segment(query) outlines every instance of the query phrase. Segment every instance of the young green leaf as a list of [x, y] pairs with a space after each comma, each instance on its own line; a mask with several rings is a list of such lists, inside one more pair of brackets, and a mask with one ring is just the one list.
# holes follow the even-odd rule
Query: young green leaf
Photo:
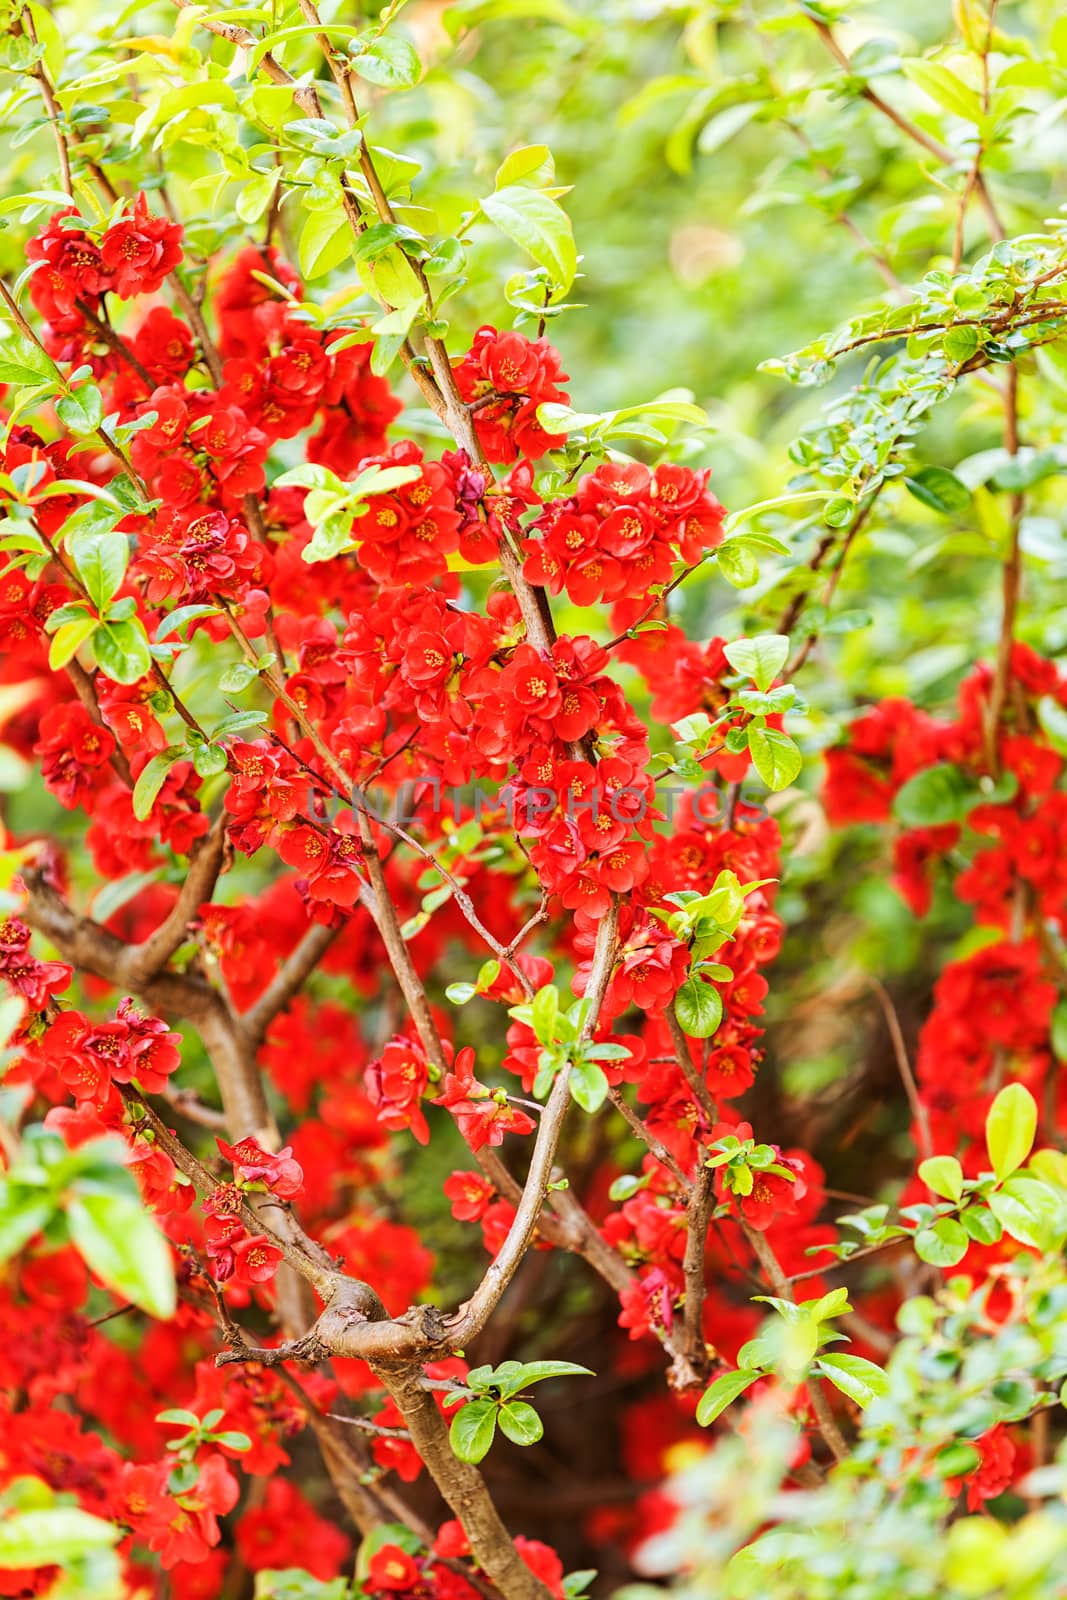
[[689, 978], [682, 984], [675, 998], [675, 1011], [683, 1031], [691, 1037], [703, 1039], [712, 1037], [721, 1023], [723, 1014], [723, 1003], [719, 992], [710, 984], [699, 978]]
[[570, 219], [558, 204], [544, 192], [521, 184], [513, 184], [499, 189], [481, 202], [481, 210], [502, 232], [548, 271], [555, 287], [561, 293], [569, 289], [577, 270], [577, 256]]
[[187, 753], [181, 747], [170, 747], [152, 757], [142, 770], [135, 784], [132, 799], [132, 806], [135, 818], [139, 821], [145, 821], [150, 814], [171, 767]]
[[1022, 1083], [1014, 1082], [1001, 1089], [995, 1098], [987, 1116], [985, 1130], [987, 1147], [994, 1173], [998, 1179], [1004, 1179], [1022, 1165], [1032, 1149], [1037, 1125], [1037, 1106], [1032, 1094]]
[[129, 684], [137, 682], [151, 671], [153, 658], [143, 624], [138, 617], [127, 621], [108, 622], [101, 624], [93, 636], [93, 650], [98, 665], [104, 673], [116, 683]]
[[103, 614], [120, 587], [126, 572], [130, 552], [128, 537], [117, 530], [76, 536], [71, 542], [70, 551], [75, 568], [95, 608]]
[[159, 1319], [172, 1317], [177, 1302], [171, 1246], [139, 1200], [126, 1195], [94, 1192], [70, 1196], [65, 1209], [71, 1239], [91, 1270], [110, 1288]]
[[495, 1435], [498, 1416], [498, 1406], [490, 1399], [477, 1399], [464, 1406], [453, 1418], [449, 1432], [450, 1444], [455, 1455], [461, 1460], [474, 1464], [480, 1462], [489, 1451]]
[[789, 649], [789, 638], [784, 635], [769, 634], [735, 640], [724, 646], [723, 652], [731, 666], [740, 674], [750, 677], [761, 691], [768, 691], [787, 660]]
[[877, 1398], [886, 1394], [889, 1388], [889, 1379], [886, 1373], [875, 1364], [863, 1358], [843, 1352], [825, 1352], [818, 1357], [815, 1370], [820, 1372], [844, 1394], [863, 1409]]
[[56, 631], [49, 648], [48, 663], [51, 670], [58, 670], [66, 665], [83, 645], [92, 638], [100, 624], [97, 618], [84, 615], [62, 624]]
[[520, 1446], [530, 1446], [542, 1438], [544, 1430], [542, 1421], [535, 1409], [524, 1401], [511, 1401], [500, 1405], [498, 1417], [500, 1429], [508, 1439]]
[[780, 731], [752, 724], [748, 730], [748, 747], [757, 772], [769, 789], [775, 792], [783, 790], [793, 783], [800, 773], [803, 761], [799, 748], [789, 736]]
[[930, 1264], [944, 1268], [955, 1266], [965, 1255], [970, 1243], [969, 1237], [959, 1223], [948, 1217], [941, 1217], [929, 1227], [919, 1230], [914, 1237], [914, 1249], [921, 1259]]
[[609, 1090], [609, 1082], [603, 1071], [595, 1062], [580, 1060], [571, 1065], [569, 1084], [571, 1096], [582, 1109], [591, 1114], [599, 1110], [607, 1097]]
[[714, 1380], [702, 1396], [696, 1410], [696, 1421], [701, 1426], [708, 1426], [718, 1418], [727, 1407], [756, 1381], [762, 1375], [757, 1371], [738, 1370], [724, 1373]]
[[945, 1155], [932, 1157], [922, 1162], [917, 1170], [920, 1178], [936, 1195], [955, 1201], [961, 1197], [963, 1185], [963, 1173], [959, 1161], [954, 1157]]

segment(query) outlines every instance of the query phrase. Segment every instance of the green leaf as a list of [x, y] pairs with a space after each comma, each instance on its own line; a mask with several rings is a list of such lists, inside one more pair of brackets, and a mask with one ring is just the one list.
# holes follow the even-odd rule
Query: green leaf
[[945, 354], [953, 364], [959, 366], [969, 361], [979, 348], [980, 340], [978, 329], [974, 325], [966, 324], [950, 327], [944, 334], [942, 344]]
[[929, 1158], [923, 1161], [918, 1168], [918, 1176], [938, 1196], [955, 1201], [961, 1197], [963, 1186], [963, 1172], [958, 1160], [951, 1156], [943, 1155]]
[[979, 95], [946, 67], [924, 60], [904, 60], [901, 65], [906, 75], [925, 94], [950, 113], [975, 124], [983, 120], [982, 104]]
[[502, 232], [547, 270], [556, 289], [564, 293], [573, 282], [577, 268], [577, 256], [570, 219], [558, 204], [543, 192], [523, 185], [508, 185], [481, 201], [481, 210]]
[[751, 725], [748, 731], [748, 746], [756, 771], [770, 790], [777, 792], [790, 786], [802, 770], [803, 760], [799, 748], [789, 736], [777, 730]]
[[959, 768], [949, 763], [939, 763], [917, 773], [900, 788], [893, 802], [893, 815], [907, 827], [933, 827], [959, 822], [977, 802], [978, 797]]
[[967, 509], [971, 502], [971, 492], [953, 472], [941, 467], [931, 466], [922, 469], [913, 475], [905, 478], [905, 486], [913, 496], [930, 509], [945, 516]]
[[171, 747], [154, 755], [145, 766], [136, 780], [132, 797], [132, 808], [137, 821], [145, 821], [150, 814], [171, 767], [187, 753], [181, 747]]
[[747, 588], [759, 579], [759, 563], [749, 548], [737, 541], [730, 541], [720, 546], [716, 553], [718, 567], [726, 581], [736, 588]]
[[140, 1201], [124, 1195], [104, 1193], [73, 1194], [67, 1202], [66, 1217], [72, 1241], [91, 1270], [110, 1288], [157, 1318], [168, 1319], [173, 1315], [176, 1303], [175, 1279], [170, 1244]]
[[75, 1507], [57, 1506], [53, 1508], [23, 1510], [0, 1522], [0, 1569], [36, 1568], [57, 1565], [69, 1565], [90, 1552], [111, 1548], [121, 1537], [121, 1530], [113, 1524]]
[[57, 384], [60, 380], [58, 369], [47, 353], [32, 341], [21, 337], [14, 337], [6, 343], [0, 355], [0, 383], [26, 387], [49, 383]]
[[170, 1423], [191, 1429], [200, 1427], [201, 1418], [195, 1413], [182, 1408], [172, 1408], [156, 1414], [154, 1421], [161, 1423]]
[[720, 1416], [724, 1410], [761, 1376], [759, 1371], [740, 1370], [724, 1373], [714, 1380], [702, 1396], [696, 1410], [696, 1421], [701, 1426], [708, 1426]]
[[178, 607], [162, 620], [156, 632], [155, 638], [158, 644], [178, 632], [188, 623], [197, 618], [222, 614], [219, 607], [206, 604], [198, 604]]
[[235, 211], [240, 220], [248, 224], [254, 224], [266, 211], [274, 196], [280, 177], [280, 168], [275, 168], [264, 174], [255, 173], [243, 183], [235, 201]]
[[149, 644], [143, 623], [139, 619], [102, 623], [93, 637], [93, 649], [98, 665], [107, 677], [120, 684], [134, 684], [151, 671], [153, 662]]
[[261, 724], [266, 720], [266, 713], [258, 710], [248, 710], [235, 712], [222, 719], [211, 731], [211, 739], [216, 740]]
[[1016, 1172], [1006, 1179], [1002, 1187], [989, 1195], [988, 1205], [1005, 1231], [1013, 1238], [1043, 1252], [1051, 1252], [1059, 1249], [1067, 1233], [1067, 1195], [1064, 1191], [1026, 1173]]
[[528, 1403], [521, 1401], [510, 1401], [500, 1406], [498, 1417], [500, 1427], [505, 1436], [517, 1445], [524, 1446], [532, 1445], [542, 1438], [544, 1430], [542, 1421], [535, 1409]]
[[1052, 1015], [1050, 1029], [1050, 1040], [1053, 1052], [1059, 1061], [1067, 1061], [1067, 999], [1060, 999], [1054, 1009]]
[[866, 1359], [846, 1353], [834, 1352], [820, 1355], [815, 1367], [843, 1393], [861, 1407], [865, 1409], [874, 1400], [889, 1393], [889, 1377], [881, 1368]]
[[350, 498], [361, 500], [379, 494], [389, 493], [399, 487], [418, 481], [424, 475], [421, 465], [395, 466], [384, 467], [375, 465], [363, 469], [356, 476], [348, 490]]
[[465, 1406], [453, 1418], [449, 1432], [450, 1443], [454, 1454], [461, 1460], [474, 1464], [480, 1462], [488, 1452], [495, 1436], [499, 1408], [493, 1401], [486, 1399], [476, 1399]]
[[447, 985], [445, 992], [446, 997], [453, 1005], [466, 1005], [478, 992], [474, 984], [467, 982], [455, 982]]
[[530, 1005], [530, 1022], [536, 1037], [541, 1044], [547, 1046], [553, 1042], [556, 1036], [559, 1008], [559, 992], [555, 985], [549, 984], [544, 986], [538, 991]]
[[199, 744], [193, 752], [193, 768], [202, 779], [217, 776], [227, 770], [227, 755], [225, 750], [214, 744]]
[[985, 1129], [987, 1147], [994, 1173], [998, 1179], [1004, 1179], [1021, 1166], [1030, 1153], [1035, 1138], [1038, 1116], [1037, 1106], [1033, 1096], [1023, 1084], [1015, 1082], [1007, 1085], [997, 1094], [987, 1115]]
[[76, 536], [71, 542], [70, 551], [75, 567], [97, 611], [103, 614], [120, 587], [126, 572], [130, 553], [129, 541], [126, 535], [116, 531]]
[[240, 661], [230, 665], [221, 674], [218, 680], [218, 689], [224, 693], [240, 693], [258, 678], [258, 668], [253, 664]]
[[61, 669], [73, 658], [76, 653], [95, 633], [100, 624], [98, 618], [86, 616], [63, 623], [57, 630], [51, 642], [48, 658], [49, 667], [55, 670]]
[[302, 275], [309, 281], [325, 276], [344, 261], [351, 258], [353, 238], [348, 221], [340, 208], [308, 213], [299, 240], [298, 259]]
[[408, 41], [398, 36], [383, 34], [363, 46], [358, 52], [351, 55], [351, 68], [366, 81], [387, 88], [410, 88], [418, 82], [421, 66], [417, 53]]
[[99, 426], [103, 417], [103, 404], [99, 390], [94, 385], [88, 384], [71, 393], [65, 395], [56, 402], [56, 414], [65, 427], [77, 435], [92, 434]]
[[725, 646], [723, 652], [731, 666], [738, 672], [753, 679], [758, 689], [765, 692], [769, 690], [787, 660], [789, 652], [789, 640], [787, 635], [769, 634], [735, 640]]
[[609, 1092], [609, 1082], [603, 1070], [594, 1062], [579, 1060], [572, 1064], [569, 1081], [570, 1095], [582, 1109], [591, 1114], [599, 1110]]
[[213, 1433], [212, 1437], [215, 1443], [223, 1447], [242, 1453], [249, 1451], [251, 1447], [251, 1441], [248, 1435], [242, 1432], [229, 1430], [221, 1433]]
[[965, 1255], [970, 1243], [967, 1232], [952, 1218], [941, 1217], [928, 1228], [919, 1229], [914, 1238], [914, 1247], [921, 1260], [936, 1266], [944, 1268], [955, 1266]]
[[510, 152], [496, 171], [494, 182], [496, 189], [509, 187], [517, 183], [552, 183], [554, 176], [554, 167], [550, 149], [544, 144], [521, 146]]
[[998, 1242], [1002, 1235], [1002, 1226], [987, 1206], [971, 1205], [961, 1213], [960, 1220], [969, 1236], [980, 1243], [989, 1244]]
[[683, 1031], [689, 1036], [702, 1039], [713, 1037], [721, 1022], [723, 1014], [723, 1002], [720, 994], [713, 986], [699, 978], [694, 977], [686, 980], [679, 989], [675, 997], [675, 1011]]
[[51, 1195], [38, 1196], [9, 1180], [0, 1182], [0, 1263], [7, 1261], [23, 1249], [31, 1238], [47, 1226], [55, 1212], [55, 1202]]
[[517, 1369], [514, 1377], [499, 1386], [506, 1397], [515, 1394], [536, 1383], [562, 1377], [579, 1376], [593, 1376], [591, 1369], [568, 1361], [545, 1359], [523, 1363], [508, 1363], [498, 1370], [498, 1374], [512, 1366]]

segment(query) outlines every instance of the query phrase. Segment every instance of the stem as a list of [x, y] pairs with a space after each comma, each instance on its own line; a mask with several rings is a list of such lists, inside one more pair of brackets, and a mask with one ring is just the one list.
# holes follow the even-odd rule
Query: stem
[[[450, 1327], [456, 1345], [465, 1346], [484, 1328], [531, 1244], [545, 1200], [565, 1116], [570, 1104], [570, 1063], [561, 1068], [540, 1120], [530, 1164], [521, 1199], [503, 1245], [458, 1319]], [[588, 1041], [594, 1032], [612, 974], [617, 950], [618, 904], [615, 898], [598, 927], [591, 977], [587, 993], [589, 1004], [579, 1043]]]

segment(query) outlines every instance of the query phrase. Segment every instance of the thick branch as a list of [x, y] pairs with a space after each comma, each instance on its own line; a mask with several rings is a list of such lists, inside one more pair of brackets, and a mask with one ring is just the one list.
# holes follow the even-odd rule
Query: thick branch
[[124, 962], [124, 980], [133, 990], [138, 990], [163, 968], [188, 935], [188, 928], [199, 906], [210, 899], [226, 857], [226, 813], [220, 813], [207, 834], [193, 844], [190, 854], [190, 867], [173, 908], [159, 927], [140, 944], [129, 951]]
[[[714, 1172], [702, 1164], [695, 1180], [687, 1209], [687, 1234], [683, 1268], [685, 1281], [684, 1318], [684, 1357], [691, 1376], [688, 1380], [696, 1385], [706, 1378], [709, 1361], [703, 1330], [703, 1310], [706, 1286], [705, 1279], [705, 1263], [707, 1235], [714, 1203]], [[680, 1387], [678, 1379], [686, 1374], [675, 1373], [675, 1387]]]
[[477, 1468], [458, 1459], [452, 1451], [446, 1427], [432, 1393], [424, 1387], [420, 1375], [410, 1369], [374, 1367], [405, 1420], [414, 1445], [441, 1494], [464, 1527], [474, 1560], [507, 1600], [550, 1600], [550, 1592], [523, 1562]]

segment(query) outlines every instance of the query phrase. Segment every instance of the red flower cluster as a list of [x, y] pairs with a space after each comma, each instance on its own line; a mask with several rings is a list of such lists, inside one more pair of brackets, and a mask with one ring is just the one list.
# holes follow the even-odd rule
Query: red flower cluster
[[508, 464], [521, 456], [533, 461], [566, 442], [565, 435], [553, 435], [537, 421], [538, 406], [550, 402], [566, 404], [570, 396], [558, 386], [567, 382], [558, 354], [544, 337], [531, 341], [516, 332], [499, 332], [488, 324], [478, 329], [469, 352], [454, 369], [456, 384], [463, 399], [475, 405], [475, 429], [488, 461]]
[[156, 292], [181, 259], [182, 225], [149, 213], [144, 193], [138, 195], [133, 206], [99, 236], [88, 230], [75, 209], [54, 215], [41, 233], [27, 245], [27, 259], [37, 267], [30, 280], [30, 297], [54, 336], [86, 334], [105, 294], [112, 293], [124, 300]]
[[180, 1063], [180, 1035], [171, 1032], [162, 1020], [141, 1014], [130, 999], [121, 1000], [115, 1016], [110, 1022], [94, 1023], [78, 1010], [60, 1012], [28, 1055], [38, 1069], [55, 1071], [76, 1101], [106, 1114], [120, 1104], [114, 1085], [135, 1083], [148, 1094], [163, 1090]]
[[415, 478], [392, 491], [370, 497], [367, 511], [353, 522], [352, 537], [359, 542], [359, 562], [378, 584], [395, 588], [414, 581], [424, 583], [447, 572], [447, 555], [458, 548], [461, 516], [457, 508], [453, 481], [442, 463], [425, 460], [420, 449], [409, 440], [395, 445], [387, 453], [365, 460], [362, 467], [407, 468], [419, 471]]
[[47, 786], [65, 808], [71, 810], [89, 803], [111, 779], [110, 760], [116, 749], [116, 740], [111, 732], [94, 721], [77, 701], [54, 706], [42, 716], [34, 752], [40, 760], [42, 775]]
[[22, 921], [16, 918], [5, 918], [0, 923], [0, 976], [12, 991], [24, 998], [30, 1010], [40, 1012], [48, 1006], [52, 996], [68, 988], [73, 975], [73, 968], [62, 962], [37, 960], [30, 952], [30, 931]]
[[583, 479], [572, 497], [553, 501], [530, 526], [523, 546], [527, 557], [523, 571], [528, 580], [557, 595], [564, 590], [579, 605], [646, 597], [652, 586], [668, 582], [678, 559], [691, 566], [722, 540], [723, 507], [707, 489], [708, 472], [664, 464], [652, 470], [638, 463], [601, 465]]
[[421, 1106], [422, 1097], [429, 1083], [429, 1066], [421, 1047], [410, 1038], [397, 1036], [387, 1044], [379, 1057], [368, 1065], [365, 1071], [365, 1085], [371, 1101], [378, 1109], [379, 1122], [391, 1130], [410, 1128], [417, 1141], [425, 1146], [429, 1141], [429, 1131]]

